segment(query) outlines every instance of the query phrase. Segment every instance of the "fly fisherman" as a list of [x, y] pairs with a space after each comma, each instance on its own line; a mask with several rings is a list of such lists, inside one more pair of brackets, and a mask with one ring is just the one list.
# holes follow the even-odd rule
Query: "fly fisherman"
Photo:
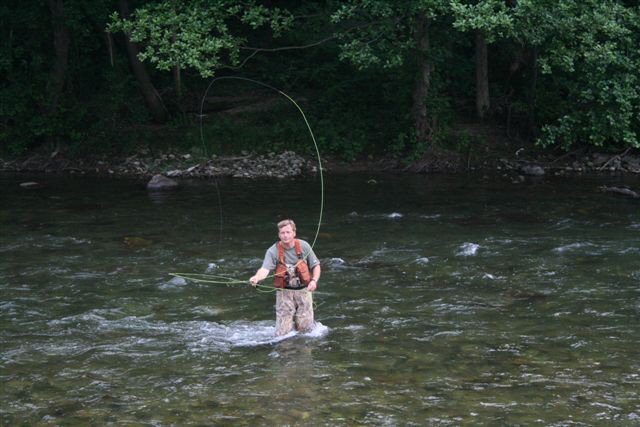
[[321, 272], [320, 263], [309, 243], [303, 240], [296, 239], [296, 227], [294, 221], [290, 219], [284, 219], [277, 224], [279, 241], [271, 246], [267, 251], [262, 265], [249, 280], [254, 287], [267, 277], [271, 271], [275, 270], [274, 286], [279, 289], [276, 298], [276, 336], [286, 335], [294, 330], [305, 332], [313, 329], [314, 321], [312, 294], [316, 289]]

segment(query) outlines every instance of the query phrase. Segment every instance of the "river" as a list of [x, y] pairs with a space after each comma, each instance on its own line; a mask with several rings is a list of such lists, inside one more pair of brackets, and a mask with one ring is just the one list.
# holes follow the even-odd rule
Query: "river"
[[[320, 213], [319, 177], [288, 180], [227, 180], [186, 182], [178, 192], [151, 194], [136, 180], [76, 177], [1, 177], [0, 236], [0, 424], [53, 426], [290, 425], [372, 426], [527, 425], [640, 425], [640, 201], [597, 191], [600, 185], [640, 185], [636, 177], [547, 177], [516, 184], [505, 178], [476, 175], [434, 176], [362, 174], [325, 176], [323, 217], [315, 247], [324, 271], [315, 295], [317, 326], [311, 333], [274, 340], [274, 293], [256, 291], [247, 284], [225, 285], [184, 280], [169, 273], [209, 273], [246, 281], [260, 265], [265, 249], [276, 240], [276, 221], [291, 216], [298, 224], [298, 237], [314, 241]], [[33, 179], [45, 187], [27, 190], [18, 184]]]

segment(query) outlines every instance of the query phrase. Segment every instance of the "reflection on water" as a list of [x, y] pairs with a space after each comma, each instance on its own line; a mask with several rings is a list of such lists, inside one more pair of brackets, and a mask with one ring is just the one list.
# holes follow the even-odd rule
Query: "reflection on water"
[[[1, 178], [0, 235], [0, 425], [21, 425], [595, 425], [640, 423], [640, 266], [640, 218], [637, 201], [593, 192], [600, 185], [620, 185], [621, 178], [543, 180], [530, 185], [473, 177], [404, 177], [357, 175], [349, 177], [328, 177], [325, 219], [315, 250], [323, 260], [323, 276], [316, 297], [318, 326], [310, 333], [274, 338], [274, 294], [260, 294], [249, 286], [197, 283], [170, 276], [172, 272], [211, 273], [246, 280], [260, 264], [264, 251], [276, 237], [274, 222], [283, 217], [296, 218], [300, 237], [312, 240], [317, 229], [318, 180], [196, 182], [169, 194], [149, 195], [141, 182], [52, 178], [40, 189], [22, 189], [17, 178]], [[639, 187], [638, 179], [625, 182]]]

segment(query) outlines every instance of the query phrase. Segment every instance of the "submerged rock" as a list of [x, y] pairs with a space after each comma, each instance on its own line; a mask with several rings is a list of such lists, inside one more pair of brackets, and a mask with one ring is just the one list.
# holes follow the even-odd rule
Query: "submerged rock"
[[168, 283], [172, 285], [181, 286], [183, 286], [187, 284], [187, 282], [184, 278], [180, 277], [172, 277], [174, 278], [170, 279]]
[[175, 181], [160, 174], [158, 174], [153, 176], [147, 184], [147, 190], [164, 190], [177, 188], [179, 184]]
[[534, 176], [541, 176], [545, 174], [545, 173], [544, 169], [540, 166], [536, 165], [525, 165], [520, 168], [520, 169], [525, 175]]
[[335, 258], [330, 258], [328, 262], [329, 266], [335, 268], [342, 268], [346, 266], [346, 263], [344, 259], [337, 257], [333, 257]]
[[625, 187], [616, 187], [600, 186], [599, 189], [603, 192], [608, 192], [615, 193], [627, 196], [634, 198], [640, 198], [640, 193], [637, 192]]
[[126, 236], [122, 239], [126, 246], [132, 249], [136, 249], [143, 248], [149, 246], [152, 242], [149, 240], [144, 238], [132, 236]]
[[26, 182], [20, 183], [20, 187], [27, 189], [35, 189], [42, 188], [45, 186], [44, 185], [38, 182], [30, 181], [28, 182]]

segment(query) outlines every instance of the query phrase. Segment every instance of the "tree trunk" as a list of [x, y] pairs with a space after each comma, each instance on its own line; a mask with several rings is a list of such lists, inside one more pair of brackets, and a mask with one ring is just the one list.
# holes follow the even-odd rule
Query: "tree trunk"
[[538, 70], [538, 48], [533, 46], [531, 57], [531, 84], [528, 111], [528, 123], [530, 132], [535, 139], [538, 135], [536, 120], [537, 110], [537, 102], [536, 98], [537, 94]]
[[64, 0], [48, 0], [48, 6], [51, 12], [53, 31], [55, 58], [49, 74], [49, 78], [47, 85], [48, 104], [46, 110], [47, 115], [53, 114], [58, 110], [61, 98], [65, 85], [68, 67], [70, 38], [69, 31], [64, 21]]
[[180, 65], [176, 65], [173, 69], [174, 80], [174, 84], [175, 88], [177, 101], [180, 102], [182, 95], [181, 71]]
[[431, 127], [427, 109], [427, 99], [429, 94], [432, 65], [428, 56], [430, 47], [429, 32], [429, 19], [423, 14], [418, 17], [416, 34], [417, 52], [417, 66], [418, 70], [413, 100], [413, 115], [417, 141], [426, 141], [430, 139], [431, 135]]
[[482, 31], [476, 29], [475, 34], [476, 85], [476, 114], [479, 119], [484, 119], [486, 114], [490, 107], [490, 102], [488, 76], [488, 66], [487, 43]]
[[[175, 91], [178, 105], [179, 105], [182, 97], [182, 91], [181, 72], [181, 68], [179, 64], [176, 64], [173, 68], [173, 75]], [[176, 43], [176, 37], [175, 34], [172, 38], [173, 43]]]
[[114, 58], [113, 39], [111, 33], [107, 31], [104, 32], [108, 50], [109, 58], [110, 63], [111, 67], [114, 67]]
[[[130, 41], [128, 36], [125, 33], [125, 42], [130, 64], [133, 72], [139, 84], [139, 86], [148, 108], [155, 122], [162, 123], [168, 119], [168, 114], [144, 66], [138, 58], [139, 49], [136, 43]], [[122, 18], [129, 19], [130, 16], [128, 0], [118, 0], [119, 8]]]

